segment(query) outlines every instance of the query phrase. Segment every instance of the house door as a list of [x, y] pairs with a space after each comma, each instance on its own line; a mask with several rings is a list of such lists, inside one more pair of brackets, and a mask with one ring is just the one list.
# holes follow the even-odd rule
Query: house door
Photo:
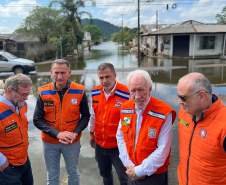
[[178, 36], [174, 36], [173, 39], [173, 56], [186, 57], [190, 56], [189, 55], [189, 42], [190, 38], [189, 35], [182, 35]]

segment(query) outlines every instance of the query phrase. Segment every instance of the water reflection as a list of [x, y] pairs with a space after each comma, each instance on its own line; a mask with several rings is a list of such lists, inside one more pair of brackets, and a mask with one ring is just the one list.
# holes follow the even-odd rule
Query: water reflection
[[[153, 92], [157, 96], [161, 96], [165, 99], [175, 100], [175, 98], [168, 96], [172, 96], [176, 94], [175, 87], [177, 82], [180, 77], [190, 72], [196, 71], [202, 73], [207, 76], [210, 80], [213, 85], [217, 86], [213, 89], [223, 96], [226, 95], [226, 92], [218, 86], [225, 86], [226, 76], [225, 74], [226, 70], [226, 60], [218, 60], [214, 59], [204, 60], [189, 60], [179, 59], [157, 58], [144, 58], [141, 64], [141, 68], [147, 70], [153, 78], [154, 83]], [[120, 52], [116, 43], [110, 42], [106, 42], [93, 47], [91, 52], [85, 53], [84, 59], [72, 59], [71, 65], [72, 71], [72, 80], [85, 84], [88, 93], [94, 84], [95, 85], [99, 83], [96, 72], [98, 65], [104, 62], [109, 62], [113, 63], [116, 69], [117, 73], [117, 79], [123, 83], [126, 83], [126, 77], [129, 72], [133, 70], [138, 69], [137, 61], [136, 57], [128, 52]], [[37, 73], [30, 76], [34, 83], [33, 91], [35, 96], [37, 91], [37, 87], [42, 85], [47, 82], [51, 80], [49, 76], [50, 62], [46, 62], [37, 65]], [[0, 74], [0, 79], [5, 79], [10, 74], [4, 73]], [[175, 104], [175, 101], [169, 103]]]

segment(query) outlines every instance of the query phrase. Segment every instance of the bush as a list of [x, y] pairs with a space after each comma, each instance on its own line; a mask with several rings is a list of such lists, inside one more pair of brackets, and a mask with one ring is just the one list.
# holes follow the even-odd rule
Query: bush
[[55, 58], [56, 52], [56, 47], [54, 45], [50, 44], [44, 44], [46, 45], [41, 45], [30, 48], [27, 49], [26, 54], [26, 58], [28, 58], [36, 62], [38, 62], [51, 59], [54, 58]]

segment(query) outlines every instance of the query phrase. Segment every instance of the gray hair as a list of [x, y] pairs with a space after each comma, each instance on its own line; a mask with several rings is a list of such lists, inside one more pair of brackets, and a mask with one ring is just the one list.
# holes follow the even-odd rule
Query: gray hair
[[9, 88], [12, 88], [17, 91], [19, 87], [23, 87], [32, 86], [32, 81], [30, 77], [26, 75], [22, 74], [19, 74], [12, 76], [6, 79], [4, 87], [4, 91], [5, 90]]
[[127, 83], [129, 86], [130, 81], [133, 76], [140, 76], [144, 78], [147, 84], [150, 89], [152, 88], [152, 80], [148, 72], [144, 70], [136, 70], [131, 72], [130, 72], [127, 77]]
[[210, 81], [203, 75], [193, 81], [193, 86], [192, 84], [193, 91], [204, 90], [211, 94], [212, 94], [212, 87]]
[[57, 59], [53, 61], [51, 65], [51, 69], [52, 68], [54, 64], [65, 64], [69, 69], [70, 67], [70, 62], [68, 60], [62, 59]]
[[100, 71], [104, 70], [108, 68], [109, 69], [115, 74], [116, 74], [115, 69], [113, 64], [109, 63], [103, 63], [98, 66], [98, 71]]

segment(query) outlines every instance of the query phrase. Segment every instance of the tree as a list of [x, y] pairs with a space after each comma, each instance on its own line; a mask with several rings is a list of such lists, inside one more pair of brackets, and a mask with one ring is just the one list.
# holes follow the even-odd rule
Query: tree
[[14, 32], [19, 33], [23, 33], [35, 36], [39, 38], [41, 43], [43, 44], [47, 44], [47, 43], [52, 36], [56, 36], [59, 34], [58, 31], [61, 25], [62, 21], [62, 19], [60, 15], [60, 12], [47, 7], [36, 7], [25, 20], [22, 26], [21, 26]]
[[127, 27], [126, 26], [123, 30], [122, 32], [122, 30], [118, 32], [113, 34], [112, 36], [112, 40], [115, 42], [122, 43], [123, 41], [125, 45], [128, 45], [131, 40], [132, 42], [132, 39], [136, 36], [136, 32], [135, 32]]
[[217, 22], [222, 24], [226, 24], [226, 5], [221, 12], [221, 14], [217, 14], [216, 16]]
[[80, 6], [81, 7], [84, 7], [84, 1], [82, 0], [52, 0], [50, 4], [50, 8], [51, 7], [55, 4], [61, 5], [60, 6], [60, 10], [64, 16], [64, 27], [66, 32], [71, 33], [70, 35], [72, 39], [70, 44], [72, 49], [72, 50], [77, 49], [78, 44], [82, 42], [83, 34], [82, 35], [81, 23], [81, 19], [80, 17], [85, 14], [91, 17], [91, 15], [87, 12], [83, 11], [79, 11]]
[[95, 42], [100, 42], [100, 41], [102, 34], [100, 28], [95, 25], [89, 24], [87, 24], [83, 26], [83, 30], [89, 32], [90, 32], [91, 36], [92, 42], [97, 43]]

